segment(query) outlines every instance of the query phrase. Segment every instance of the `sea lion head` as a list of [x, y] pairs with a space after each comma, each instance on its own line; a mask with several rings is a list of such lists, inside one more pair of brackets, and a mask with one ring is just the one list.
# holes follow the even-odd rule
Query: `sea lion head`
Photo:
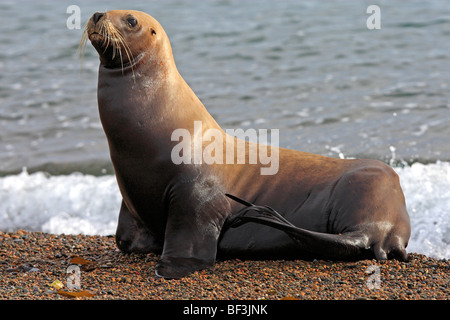
[[[156, 19], [143, 12], [130, 10], [114, 10], [106, 12], [96, 12], [89, 20], [84, 31], [80, 45], [86, 44], [88, 38], [100, 56], [100, 64], [105, 67], [111, 69], [121, 69], [123, 72], [127, 67], [133, 69], [136, 65], [145, 60], [163, 60], [167, 56], [171, 57], [172, 54], [169, 42], [164, 30]], [[160, 53], [165, 51], [165, 55]]]

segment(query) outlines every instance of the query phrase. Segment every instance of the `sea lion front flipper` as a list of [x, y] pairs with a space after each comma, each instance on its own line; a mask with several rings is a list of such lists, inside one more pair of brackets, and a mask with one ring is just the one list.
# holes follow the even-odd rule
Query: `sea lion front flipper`
[[122, 252], [127, 253], [135, 252], [142, 253], [147, 253], [151, 252], [156, 253], [161, 253], [162, 249], [162, 242], [157, 240], [157, 238], [153, 235], [149, 231], [138, 215], [132, 214], [128, 208], [124, 200], [122, 200], [121, 208], [120, 208], [118, 225], [116, 231], [115, 238], [117, 246]]
[[[175, 279], [183, 277], [193, 272], [213, 266], [216, 258], [218, 239], [226, 218], [230, 213], [230, 207], [226, 198], [216, 185], [210, 181], [197, 182], [193, 184], [179, 184], [173, 189], [170, 202], [163, 250], [161, 258], [156, 267], [156, 274], [164, 278]], [[183, 197], [178, 197], [177, 194], [183, 194]]]
[[215, 261], [217, 250], [217, 240], [219, 236], [220, 229], [214, 226], [208, 232], [204, 232], [194, 216], [190, 214], [190, 207], [188, 204], [186, 209], [179, 208], [170, 211], [166, 227], [166, 233], [162, 255], [156, 266], [156, 275], [162, 277], [170, 279], [177, 279], [188, 275], [193, 272], [213, 266]]

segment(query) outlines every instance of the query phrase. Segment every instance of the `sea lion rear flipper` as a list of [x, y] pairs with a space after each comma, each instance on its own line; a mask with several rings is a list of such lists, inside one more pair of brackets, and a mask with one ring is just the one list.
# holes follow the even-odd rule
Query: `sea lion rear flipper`
[[230, 222], [229, 226], [234, 228], [248, 222], [254, 222], [270, 226], [283, 231], [290, 236], [292, 240], [296, 242], [301, 249], [316, 254], [320, 251], [322, 258], [337, 258], [346, 259], [353, 258], [363, 253], [368, 247], [368, 239], [362, 232], [353, 232], [341, 235], [335, 234], [330, 234], [312, 231], [297, 227], [284, 218], [281, 214], [277, 212], [273, 209], [267, 206], [258, 206], [247, 202], [232, 195], [226, 194], [229, 198], [247, 206], [240, 210]]
[[245, 223], [252, 221], [257, 222], [271, 226], [275, 226], [280, 229], [286, 231], [296, 227], [275, 210], [270, 207], [266, 206], [257, 206], [239, 198], [230, 194], [226, 194], [226, 196], [238, 202], [247, 206], [247, 207], [240, 210], [233, 218], [229, 223], [229, 227], [235, 228]]

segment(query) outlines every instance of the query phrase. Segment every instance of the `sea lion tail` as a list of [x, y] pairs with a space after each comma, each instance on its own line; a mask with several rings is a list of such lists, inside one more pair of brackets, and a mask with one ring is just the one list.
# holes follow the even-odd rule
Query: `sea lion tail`
[[229, 226], [235, 228], [249, 222], [254, 222], [270, 226], [286, 232], [299, 246], [303, 250], [308, 251], [315, 256], [326, 259], [338, 259], [342, 260], [353, 259], [364, 256], [368, 256], [370, 251], [368, 237], [362, 232], [356, 231], [343, 234], [330, 234], [312, 231], [296, 227], [272, 208], [267, 206], [258, 206], [229, 194], [225, 194], [230, 198], [246, 206], [236, 213], [230, 222]]

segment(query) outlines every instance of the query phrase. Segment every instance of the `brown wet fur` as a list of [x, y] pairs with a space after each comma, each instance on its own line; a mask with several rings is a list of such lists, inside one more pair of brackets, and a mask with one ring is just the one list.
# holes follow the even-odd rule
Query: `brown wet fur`
[[[100, 56], [98, 102], [101, 121], [107, 137], [119, 187], [123, 197], [116, 237], [119, 248], [126, 252], [156, 252], [162, 254], [155, 273], [166, 278], [179, 278], [197, 270], [211, 267], [217, 257], [233, 257], [258, 259], [314, 257], [337, 260], [359, 259], [373, 257], [382, 260], [392, 258], [407, 260], [406, 248], [410, 234], [410, 223], [398, 177], [392, 168], [382, 162], [373, 160], [341, 160], [288, 149], [268, 147], [272, 152], [279, 152], [279, 171], [273, 175], [260, 175], [261, 164], [248, 164], [248, 150], [260, 146], [247, 142], [247, 164], [173, 164], [170, 151], [180, 142], [171, 140], [172, 133], [179, 128], [188, 129], [193, 137], [194, 121], [202, 121], [203, 134], [209, 128], [219, 129], [222, 135], [224, 150], [235, 141], [222, 130], [178, 72], [173, 57], [170, 42], [164, 30], [156, 20], [143, 12], [124, 10], [114, 10], [92, 16], [86, 27], [82, 42], [88, 37]], [[260, 207], [259, 211], [228, 198], [227, 193]], [[268, 214], [262, 206], [269, 206], [278, 212], [287, 223], [278, 221], [272, 211]], [[137, 19], [138, 25], [130, 27], [129, 19]]]

